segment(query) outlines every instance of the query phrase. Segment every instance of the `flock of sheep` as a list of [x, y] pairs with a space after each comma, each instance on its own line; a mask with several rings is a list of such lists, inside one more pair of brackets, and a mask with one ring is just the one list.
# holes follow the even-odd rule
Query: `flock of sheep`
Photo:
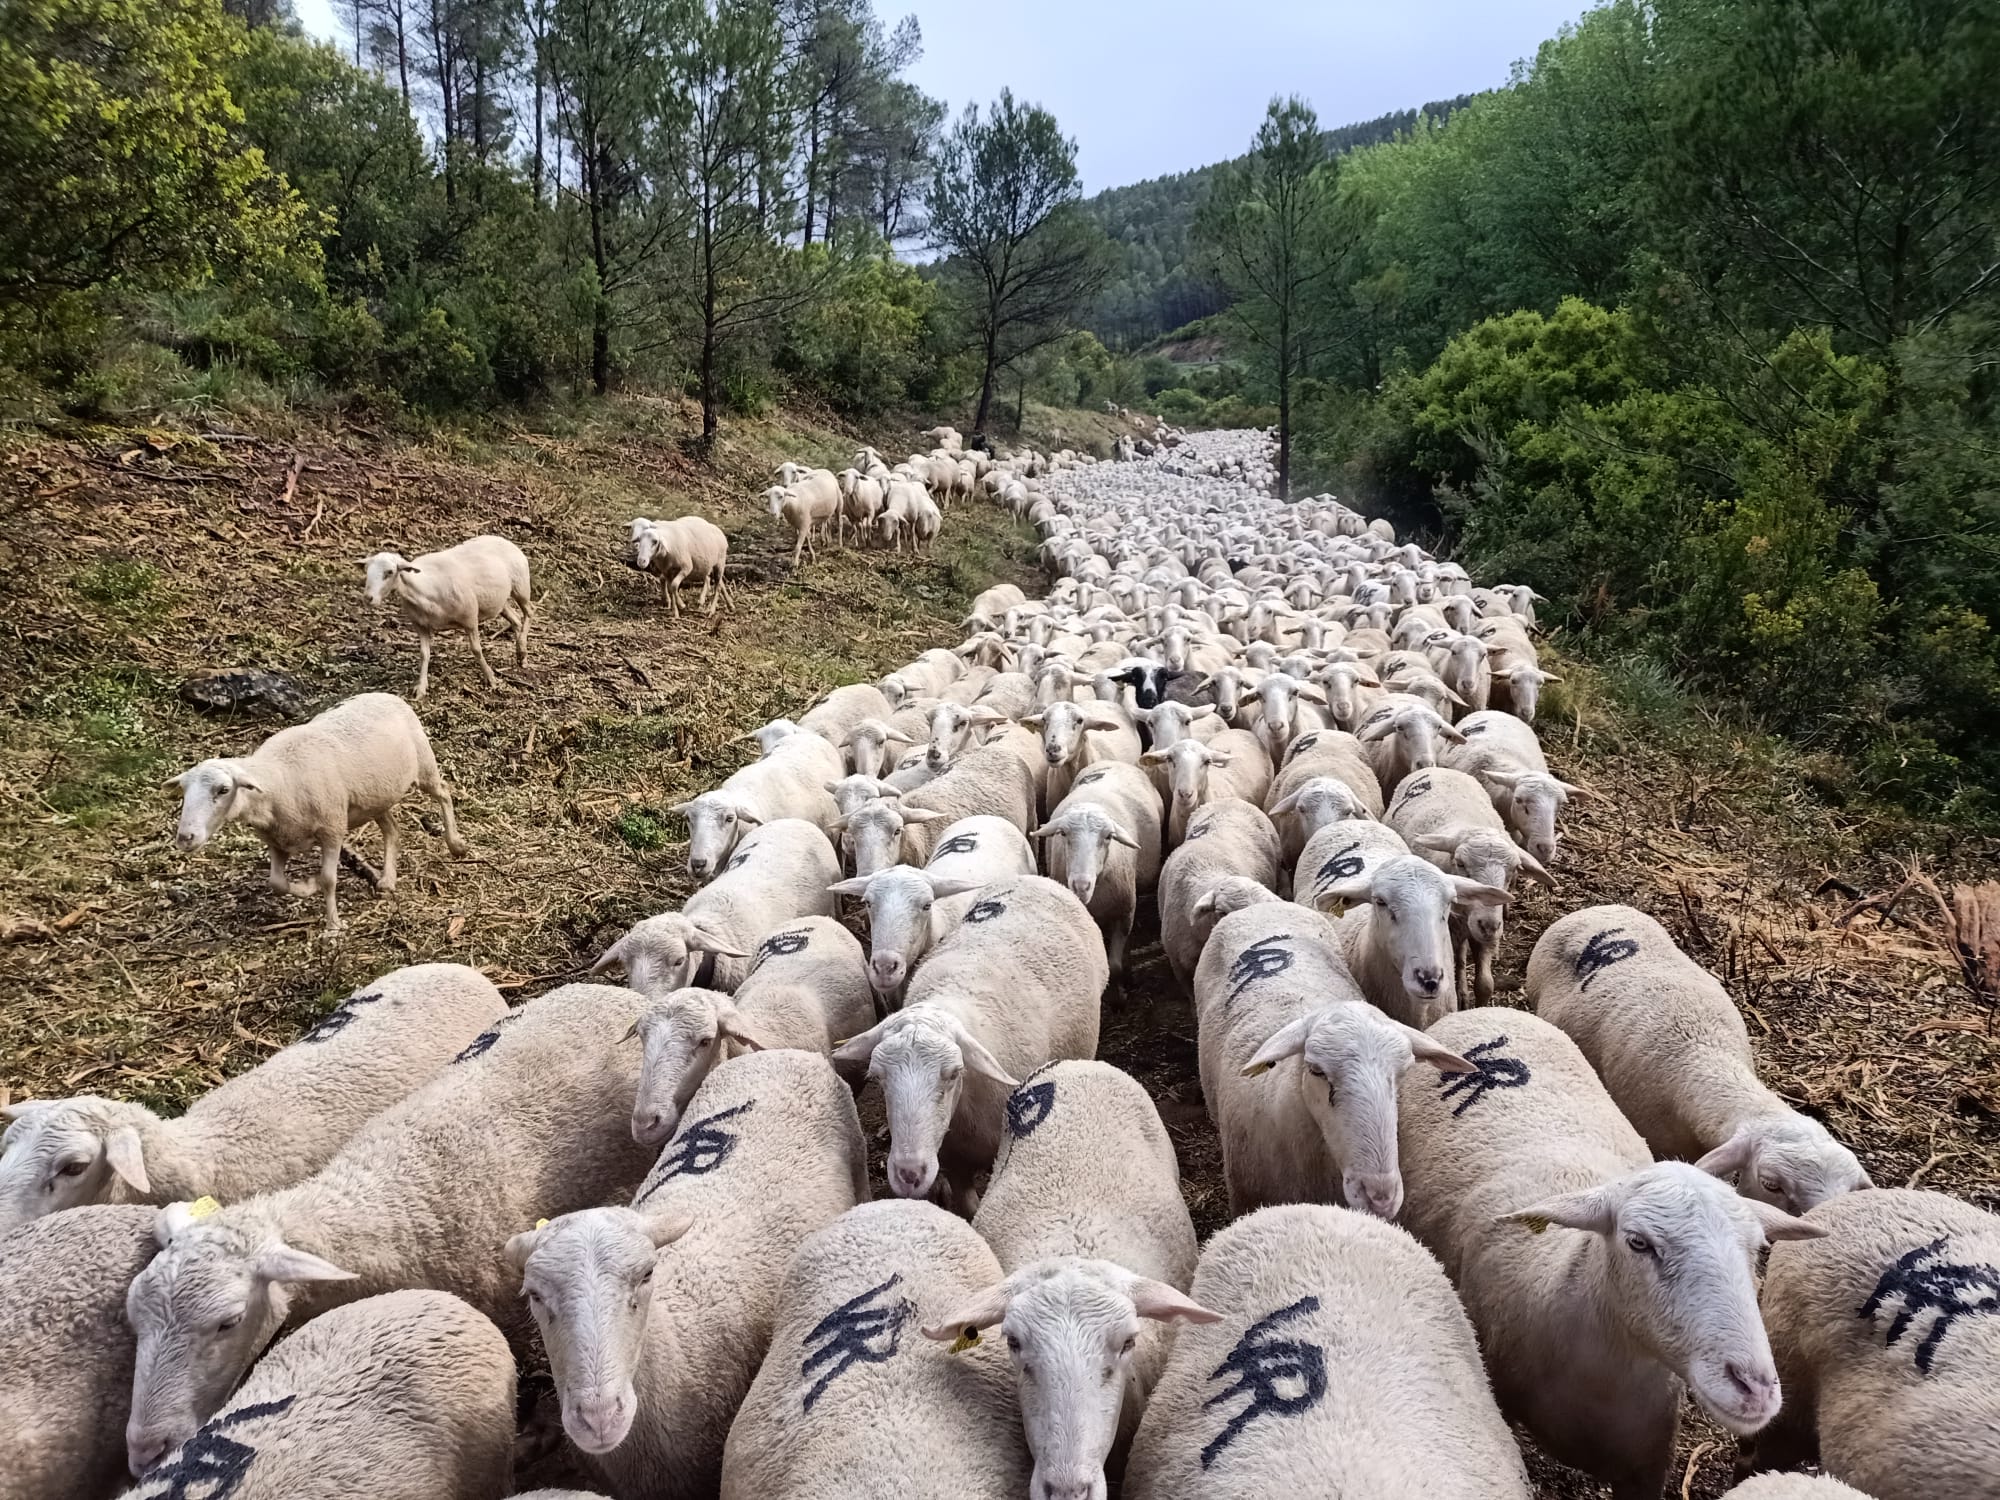
[[[937, 463], [1037, 525], [1055, 588], [1037, 602], [1007, 584], [978, 596], [961, 642], [757, 730], [762, 757], [684, 806], [696, 895], [624, 933], [597, 962], [625, 984], [569, 984], [512, 1009], [477, 970], [444, 963], [395, 970], [174, 1120], [100, 1096], [10, 1105], [0, 1178], [0, 1500], [130, 1494], [179, 1500], [505, 1496], [517, 1449], [560, 1440], [515, 1420], [516, 1366], [540, 1336], [576, 1460], [617, 1500], [929, 1496], [1101, 1500], [1117, 1475], [1128, 1500], [1267, 1500], [1270, 1495], [1528, 1497], [1522, 1439], [1636, 1500], [1662, 1495], [1686, 1393], [1745, 1443], [1742, 1500], [1994, 1500], [2000, 1484], [2000, 1219], [1942, 1193], [1874, 1188], [1854, 1155], [1759, 1081], [1736, 1005], [1651, 917], [1625, 906], [1574, 910], [1540, 933], [1527, 967], [1527, 1009], [1493, 1008], [1492, 956], [1517, 884], [1559, 878], [1557, 815], [1579, 790], [1551, 774], [1532, 727], [1542, 684], [1531, 591], [1486, 588], [1328, 498], [1278, 505], [1261, 434], [1200, 434], [1111, 465], [973, 456], [941, 429]], [[265, 836], [282, 887], [286, 855], [319, 840], [326, 901], [347, 827], [379, 821], [393, 883], [396, 803], [412, 787], [452, 804], [409, 706], [377, 693], [184, 776], [183, 844], [238, 818]], [[1203, 1095], [1219, 1131], [1233, 1223], [1198, 1247], [1170, 1139], [1144, 1087], [1096, 1057], [1102, 1005], [1121, 1003], [1129, 935], [1151, 897], [1170, 970], [1195, 1004]], [[671, 587], [724, 572], [686, 522], [634, 522], [635, 558]], [[779, 486], [800, 533], [889, 498], [859, 462], [826, 499], [805, 471]], [[888, 1199], [873, 1202], [856, 1094], [875, 1086], [886, 1106]], [[371, 563], [371, 583], [450, 583], [392, 556]], [[529, 611], [495, 549], [490, 588]], [[839, 921], [843, 899], [867, 914], [866, 945]]]

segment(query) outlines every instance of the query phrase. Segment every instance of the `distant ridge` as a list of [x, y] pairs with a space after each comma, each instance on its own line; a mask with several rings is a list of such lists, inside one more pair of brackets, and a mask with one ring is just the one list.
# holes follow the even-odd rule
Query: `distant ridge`
[[[1110, 347], [1130, 349], [1220, 310], [1224, 301], [1217, 290], [1186, 269], [1189, 227], [1206, 196], [1217, 164], [1210, 165], [1103, 191], [1085, 201], [1085, 208], [1120, 246], [1123, 261], [1086, 319], [1086, 326]], [[1479, 96], [1466, 94], [1324, 132], [1331, 152], [1337, 154], [1388, 141], [1414, 128], [1420, 115], [1441, 120]]]

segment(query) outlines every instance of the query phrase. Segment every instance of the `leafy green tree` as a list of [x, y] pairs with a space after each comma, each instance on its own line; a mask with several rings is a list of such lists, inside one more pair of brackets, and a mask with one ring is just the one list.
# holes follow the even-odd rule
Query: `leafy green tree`
[[1293, 394], [1314, 346], [1319, 299], [1341, 264], [1350, 240], [1337, 218], [1333, 168], [1313, 110], [1299, 98], [1273, 99], [1245, 165], [1221, 169], [1193, 230], [1194, 245], [1234, 298], [1225, 316], [1231, 329], [1255, 349], [1276, 390], [1279, 416], [1278, 483], [1280, 497], [1289, 496]]
[[0, 319], [46, 311], [55, 301], [111, 287], [136, 289], [188, 287], [225, 265], [249, 276], [273, 262], [293, 266], [312, 253], [306, 206], [241, 135], [242, 115], [230, 96], [226, 71], [247, 45], [241, 26], [225, 18], [216, 0], [10, 0], [0, 11], [0, 202]]
[[1110, 267], [1104, 235], [1080, 209], [1074, 141], [1063, 136], [1053, 115], [1038, 106], [1018, 104], [1005, 89], [987, 113], [970, 104], [939, 146], [926, 202], [930, 245], [947, 257], [946, 275], [972, 334], [981, 373], [973, 432], [985, 432], [999, 372], [1010, 364], [1069, 334], [1081, 311], [1100, 288]]

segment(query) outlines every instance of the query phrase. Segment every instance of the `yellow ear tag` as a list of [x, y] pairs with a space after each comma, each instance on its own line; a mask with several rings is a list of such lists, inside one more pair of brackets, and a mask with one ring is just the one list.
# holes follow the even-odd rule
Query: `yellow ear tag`
[[188, 1205], [188, 1215], [190, 1219], [198, 1221], [216, 1213], [221, 1206], [215, 1198], [204, 1195]]
[[954, 1354], [961, 1353], [978, 1345], [981, 1341], [981, 1334], [977, 1328], [969, 1326], [949, 1345], [949, 1352]]
[[547, 1228], [550, 1222], [548, 1218], [544, 1217], [537, 1220], [534, 1228], [539, 1231]]
[[1549, 1227], [1551, 1222], [1548, 1218], [1538, 1215], [1522, 1216], [1519, 1221], [1532, 1233], [1538, 1235], [1544, 1233]]

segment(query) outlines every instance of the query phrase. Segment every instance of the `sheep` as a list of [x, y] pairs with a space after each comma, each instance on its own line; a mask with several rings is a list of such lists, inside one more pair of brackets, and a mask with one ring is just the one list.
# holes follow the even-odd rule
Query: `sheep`
[[1872, 1500], [1860, 1491], [1831, 1478], [1800, 1474], [1772, 1474], [1754, 1477], [1728, 1491], [1721, 1500]]
[[1378, 821], [1386, 809], [1385, 797], [1368, 754], [1358, 739], [1342, 731], [1327, 730], [1294, 738], [1283, 765], [1278, 766], [1264, 803], [1284, 838], [1283, 862], [1288, 869], [1295, 864], [1310, 832], [1296, 816], [1297, 803], [1286, 805], [1305, 783], [1326, 777], [1337, 781], [1349, 790], [1353, 806]]
[[1146, 752], [1141, 762], [1166, 765], [1168, 773], [1168, 819], [1164, 835], [1169, 849], [1183, 841], [1190, 817], [1196, 809], [1213, 801], [1233, 798], [1260, 804], [1270, 789], [1273, 768], [1261, 740], [1252, 732], [1227, 728], [1208, 741], [1183, 740], [1166, 749]]
[[1786, 1402], [1777, 1419], [1755, 1438], [1753, 1468], [1817, 1461], [1825, 1471], [1877, 1500], [1990, 1500], [2000, 1468], [2000, 1399], [1993, 1382], [2000, 1350], [2000, 1217], [1942, 1193], [1891, 1188], [1846, 1194], [1824, 1202], [1804, 1219], [1826, 1238], [1775, 1246], [1768, 1264], [1761, 1304]]
[[692, 1500], [717, 1493], [728, 1429], [766, 1354], [786, 1266], [802, 1240], [868, 1197], [865, 1146], [851, 1093], [820, 1055], [782, 1050], [750, 1054], [717, 1067], [689, 1102], [689, 1122], [665, 1149], [628, 1207], [586, 1208], [515, 1235], [504, 1246], [543, 1336], [568, 1436], [595, 1462], [619, 1500]]
[[515, 1364], [506, 1342], [493, 1322], [456, 1297], [438, 1291], [404, 1290], [373, 1296], [330, 1311], [274, 1348], [222, 1409], [127, 1492], [123, 1500], [176, 1500], [196, 1492], [238, 1500], [339, 1500], [362, 1494], [377, 1500], [489, 1500], [510, 1486], [515, 1425]]
[[[1337, 1201], [1384, 1218], [1394, 1218], [1404, 1194], [1397, 1164], [1396, 1093], [1398, 1077], [1418, 1059], [1442, 1071], [1469, 1072], [1472, 1066], [1419, 1031], [1389, 1019], [1366, 1002], [1342, 960], [1338, 932], [1324, 917], [1292, 903], [1269, 901], [1229, 913], [1216, 922], [1195, 976], [1200, 1072], [1204, 1097], [1217, 1126], [1232, 1216], [1277, 1202]], [[1276, 1068], [1279, 1077], [1258, 1081]]]
[[905, 834], [902, 845], [911, 863], [927, 863], [946, 827], [966, 817], [996, 815], [1026, 834], [1036, 826], [1037, 790], [1033, 775], [1018, 757], [1004, 748], [988, 746], [972, 750], [959, 757], [948, 772], [914, 790], [905, 792], [900, 801], [907, 821], [911, 814], [935, 814]]
[[897, 551], [901, 552], [904, 537], [909, 536], [912, 554], [919, 552], [921, 545], [933, 539], [941, 528], [941, 512], [922, 484], [907, 479], [894, 479], [888, 484], [883, 507], [877, 519], [877, 525], [886, 538], [892, 539]]
[[1356, 731], [1356, 738], [1365, 746], [1385, 798], [1393, 796], [1403, 778], [1414, 771], [1437, 765], [1437, 742], [1441, 739], [1451, 744], [1464, 743], [1465, 735], [1446, 721], [1432, 704], [1406, 693], [1392, 692], [1385, 695]]
[[426, 694], [434, 638], [439, 631], [464, 631], [488, 689], [500, 686], [486, 656], [480, 632], [486, 621], [505, 620], [513, 629], [517, 667], [524, 663], [532, 612], [530, 570], [525, 554], [515, 544], [500, 536], [482, 535], [437, 552], [422, 554], [412, 560], [390, 550], [365, 558], [367, 602], [378, 607], [393, 600], [401, 618], [419, 631], [420, 665], [415, 695], [420, 701]]
[[1311, 705], [1323, 702], [1324, 695], [1317, 688], [1279, 672], [1270, 672], [1245, 697], [1245, 702], [1255, 700], [1260, 706], [1251, 728], [1265, 748], [1274, 766], [1283, 762], [1287, 748], [1294, 737], [1327, 728], [1325, 721]]
[[872, 684], [849, 684], [834, 688], [819, 698], [798, 720], [800, 729], [817, 735], [840, 748], [859, 725], [889, 717], [892, 711], [880, 689]]
[[125, 1308], [138, 1339], [127, 1447], [134, 1472], [143, 1472], [211, 1415], [281, 1324], [303, 1324], [332, 1306], [407, 1286], [427, 1286], [461, 1295], [519, 1341], [526, 1333], [524, 1314], [493, 1250], [522, 1225], [631, 1191], [649, 1161], [625, 1128], [637, 1080], [637, 1050], [616, 1045], [644, 1003], [636, 991], [577, 983], [544, 994], [496, 1022], [434, 1080], [363, 1127], [318, 1174], [290, 1187], [204, 1213], [205, 1204], [171, 1203], [156, 1214], [160, 1254], [132, 1281]]
[[1587, 790], [1552, 777], [1532, 727], [1512, 714], [1493, 710], [1465, 717], [1456, 727], [1464, 737], [1463, 744], [1447, 747], [1440, 756], [1440, 765], [1472, 776], [1482, 784], [1514, 837], [1545, 866], [1553, 864], [1557, 847], [1556, 818], [1571, 797], [1588, 798]]
[[1128, 1443], [1166, 1358], [1168, 1322], [1212, 1320], [1216, 1316], [1184, 1296], [1198, 1249], [1171, 1141], [1147, 1092], [1134, 1078], [1103, 1062], [1064, 1061], [1040, 1071], [1008, 1098], [1008, 1133], [974, 1226], [993, 1248], [1006, 1278], [921, 1330], [927, 1338], [955, 1343], [1000, 1323], [1016, 1370], [1020, 1407], [1035, 1466], [1029, 1494], [1090, 1495], [1103, 1491], [1107, 1458], [1118, 1442]]
[[[1445, 870], [1498, 890], [1511, 890], [1515, 877], [1522, 874], [1548, 887], [1554, 884], [1549, 874], [1534, 856], [1513, 842], [1481, 785], [1470, 776], [1441, 767], [1414, 774], [1401, 781], [1385, 819], [1413, 850]], [[1460, 965], [1472, 968], [1476, 1000], [1489, 1003], [1496, 987], [1491, 965], [1503, 932], [1504, 908], [1489, 904], [1454, 916], [1454, 934]]]
[[983, 887], [1037, 872], [1029, 841], [1011, 823], [996, 817], [972, 817], [951, 824], [945, 830], [927, 867], [890, 865], [833, 886], [834, 893], [862, 899], [870, 913], [870, 953], [866, 976], [881, 1004], [891, 1005], [900, 1000], [906, 982], [926, 954], [957, 927]]
[[758, 826], [741, 842], [721, 875], [686, 900], [680, 912], [659, 914], [637, 924], [599, 955], [591, 971], [594, 975], [621, 964], [632, 987], [649, 996], [696, 984], [733, 994], [746, 976], [753, 952], [771, 932], [804, 916], [836, 916], [836, 904], [827, 890], [841, 872], [833, 845], [815, 824], [802, 819], [782, 818]]
[[157, 1203], [208, 1196], [228, 1203], [285, 1186], [317, 1171], [358, 1128], [429, 1079], [507, 1009], [498, 989], [478, 971], [455, 963], [400, 968], [357, 990], [294, 1043], [200, 1097], [178, 1118], [164, 1119], [143, 1105], [89, 1095], [0, 1106], [0, 1120], [9, 1121], [0, 1158], [0, 1232], [36, 1217], [93, 1202]]
[[1532, 1493], [1517, 1444], [1495, 1405], [1471, 1325], [1437, 1262], [1399, 1228], [1334, 1207], [1294, 1205], [1264, 1209], [1227, 1227], [1207, 1243], [1192, 1285], [1194, 1300], [1222, 1315], [1214, 1324], [1181, 1328], [1132, 1447], [1123, 1493], [1127, 1500], [1265, 1500], [1282, 1495], [1342, 1496], [1360, 1500], [1528, 1500]]
[[[373, 821], [383, 838], [382, 868], [368, 873], [379, 892], [395, 889], [398, 846], [396, 806], [415, 787], [439, 805], [448, 851], [460, 858], [469, 852], [456, 824], [454, 801], [421, 724], [407, 702], [389, 693], [367, 693], [345, 700], [305, 724], [280, 729], [247, 757], [207, 759], [169, 780], [183, 789], [183, 806], [174, 838], [178, 849], [196, 851], [229, 824], [242, 822], [268, 847], [270, 888], [292, 896], [323, 895], [327, 934], [340, 932], [336, 882], [343, 840], [351, 830]], [[288, 859], [317, 847], [319, 868], [313, 881], [296, 884], [289, 879]]]
[[1543, 670], [1536, 662], [1521, 659], [1510, 651], [1494, 653], [1489, 645], [1489, 657], [1496, 660], [1490, 667], [1491, 691], [1488, 704], [1492, 709], [1509, 711], [1531, 725], [1538, 715], [1541, 690], [1546, 684], [1563, 682], [1562, 676]]
[[1383, 684], [1373, 671], [1355, 662], [1333, 662], [1321, 670], [1319, 680], [1326, 699], [1327, 717], [1330, 726], [1351, 733], [1378, 703], [1383, 691]]
[[1314, 831], [1302, 849], [1292, 875], [1292, 899], [1334, 918], [1344, 915], [1345, 904], [1332, 893], [1349, 882], [1368, 876], [1388, 861], [1412, 853], [1400, 835], [1385, 824], [1362, 818], [1348, 817], [1324, 824]]
[[788, 1049], [829, 1054], [835, 1044], [870, 1025], [879, 1016], [864, 974], [860, 941], [833, 919], [814, 915], [770, 933], [758, 944], [749, 973], [733, 997], [691, 986], [651, 1000], [632, 1027], [642, 1055], [631, 1118], [634, 1141], [658, 1149], [674, 1131], [696, 1090], [720, 1063], [748, 1051]]
[[768, 488], [763, 496], [770, 514], [785, 523], [796, 534], [792, 566], [797, 570], [802, 552], [808, 552], [817, 561], [817, 550], [812, 541], [814, 529], [826, 529], [841, 515], [842, 501], [837, 478], [828, 470], [814, 470], [801, 473], [796, 480]]
[[1568, 1034], [1603, 1079], [1605, 1087], [1656, 1156], [1694, 1160], [1705, 1170], [1735, 1181], [1744, 1195], [1800, 1215], [1834, 1196], [1873, 1186], [1861, 1163], [1818, 1122], [1791, 1109], [1757, 1078], [1745, 1024], [1732, 998], [1709, 972], [1684, 955], [1658, 921], [1628, 906], [1596, 906], [1565, 915], [1545, 930], [1530, 956], [1525, 986], [1538, 1015]]
[[1163, 863], [1157, 894], [1161, 945], [1176, 983], [1184, 994], [1192, 994], [1191, 985], [1204, 947], [1213, 928], [1213, 917], [1196, 913], [1196, 902], [1226, 877], [1244, 877], [1274, 889], [1279, 877], [1279, 838], [1268, 817], [1252, 803], [1225, 798], [1200, 807], [1189, 820], [1186, 837]]
[[968, 611], [968, 622], [981, 622], [990, 625], [998, 623], [1009, 611], [1025, 605], [1028, 601], [1025, 592], [1017, 585], [1004, 583], [991, 586], [975, 596]]
[[1115, 705], [1095, 702], [1081, 703], [1058, 701], [1021, 716], [1020, 725], [1039, 734], [1047, 767], [1044, 794], [1050, 810], [1067, 795], [1077, 775], [1104, 760], [1133, 764], [1142, 758], [1139, 734], [1130, 717]]
[[1059, 840], [1046, 854], [1049, 876], [1064, 883], [1085, 905], [1103, 932], [1110, 978], [1122, 996], [1125, 989], [1125, 954], [1140, 897], [1156, 890], [1161, 866], [1161, 808], [1150, 778], [1137, 767], [1108, 761], [1083, 773], [1045, 823], [1030, 836], [1040, 841]]
[[832, 835], [840, 815], [826, 787], [845, 773], [840, 751], [818, 734], [795, 733], [783, 738], [769, 754], [735, 772], [718, 788], [671, 808], [689, 823], [688, 872], [698, 880], [707, 880], [725, 870], [745, 830], [780, 819], [804, 819]]
[[733, 607], [733, 598], [727, 584], [728, 537], [716, 526], [700, 516], [689, 516], [667, 521], [651, 521], [641, 517], [633, 520], [634, 567], [657, 578], [662, 602], [669, 604], [673, 618], [682, 616], [681, 584], [690, 577], [701, 579], [696, 608], [706, 608], [711, 586], [716, 590], [716, 608]]
[[1048, 1061], [1095, 1055], [1099, 1021], [1098, 1001], [1108, 976], [1101, 943], [1082, 902], [1051, 880], [1029, 876], [985, 889], [958, 929], [937, 947], [910, 983], [906, 1006], [834, 1051], [835, 1061], [864, 1064], [883, 1086], [889, 1123], [888, 1183], [898, 1197], [922, 1197], [941, 1181], [963, 1212], [977, 1207], [972, 1177], [990, 1166], [998, 1150], [1004, 1099], [1024, 1075]]
[[804, 1240], [785, 1273], [768, 1352], [729, 1432], [722, 1466], [721, 1500], [824, 1500], [830, 1496], [950, 1496], [957, 1500], [1018, 1500], [1027, 1493], [1031, 1470], [1010, 1371], [994, 1340], [957, 1353], [917, 1334], [1001, 1276], [995, 1257], [971, 1226], [927, 1203], [893, 1200], [861, 1204]]
[[846, 527], [851, 524], [859, 538], [864, 538], [874, 529], [885, 502], [886, 486], [880, 478], [850, 468], [841, 472], [838, 478], [842, 496], [838, 525], [838, 538], [844, 545]]
[[1458, 1006], [1449, 919], [1483, 905], [1502, 906], [1511, 899], [1507, 892], [1440, 871], [1429, 862], [1412, 855], [1395, 857], [1331, 886], [1316, 886], [1313, 899], [1320, 904], [1354, 904], [1337, 925], [1344, 956], [1365, 997], [1392, 1018], [1422, 1030]]
[[1406, 1076], [1400, 1107], [1406, 1227], [1444, 1263], [1479, 1335], [1502, 1413], [1529, 1430], [1549, 1456], [1611, 1483], [1615, 1500], [1657, 1500], [1673, 1453], [1685, 1383], [1709, 1414], [1740, 1437], [1754, 1433], [1778, 1411], [1781, 1390], [1756, 1303], [1756, 1261], [1764, 1242], [1818, 1236], [1825, 1231], [1779, 1210], [1738, 1197], [1714, 1178], [1685, 1163], [1655, 1163], [1573, 1043], [1553, 1026], [1519, 1010], [1473, 1009], [1444, 1017], [1429, 1029], [1437, 1041], [1478, 1064], [1477, 1073], [1439, 1080]]
[[97, 1500], [114, 1489], [125, 1471], [121, 1434], [129, 1408], [135, 1341], [124, 1315], [124, 1289], [155, 1254], [154, 1210], [139, 1205], [101, 1205], [45, 1216], [0, 1237], [0, 1431], [6, 1434], [6, 1461], [0, 1468], [0, 1495], [9, 1500]]
[[908, 699], [936, 697], [964, 674], [965, 663], [950, 650], [943, 648], [932, 648], [922, 653], [916, 660], [878, 680], [877, 685], [893, 710], [901, 708]]

